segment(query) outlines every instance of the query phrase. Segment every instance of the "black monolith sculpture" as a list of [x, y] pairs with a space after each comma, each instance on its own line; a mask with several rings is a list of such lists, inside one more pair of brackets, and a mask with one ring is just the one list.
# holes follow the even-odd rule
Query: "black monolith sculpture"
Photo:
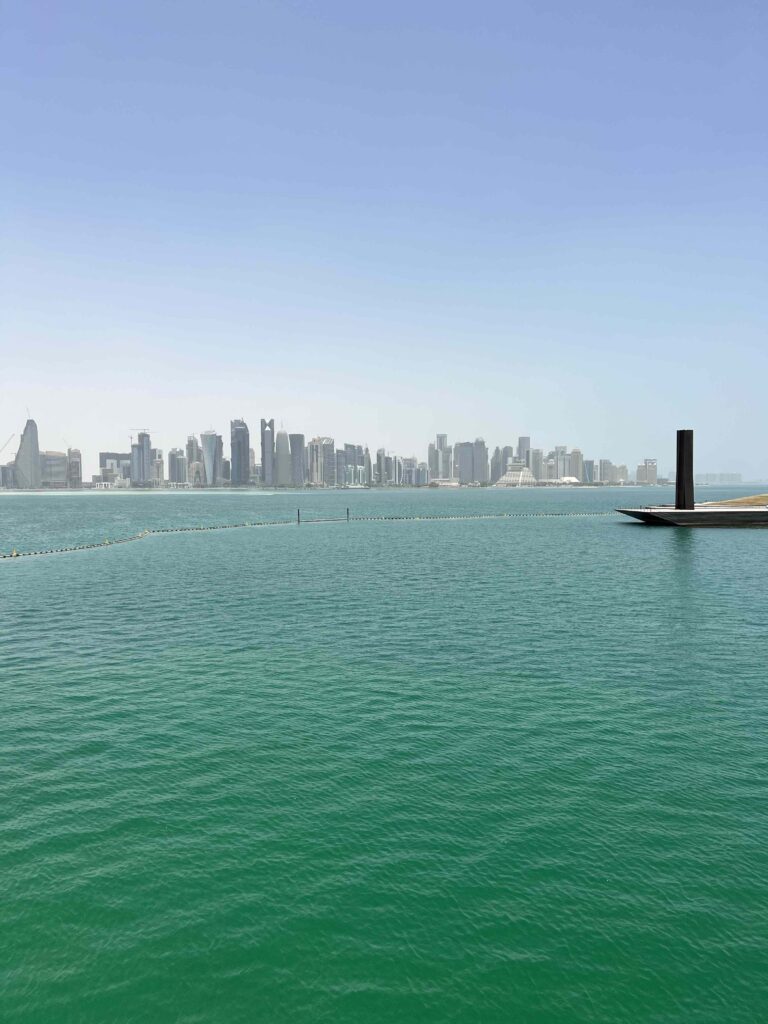
[[677, 433], [677, 453], [676, 476], [675, 509], [694, 509], [693, 447], [693, 431], [689, 429], [679, 429]]

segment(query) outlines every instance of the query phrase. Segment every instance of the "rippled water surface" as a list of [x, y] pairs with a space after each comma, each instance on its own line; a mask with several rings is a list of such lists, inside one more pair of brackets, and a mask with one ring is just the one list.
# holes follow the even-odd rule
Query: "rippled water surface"
[[[532, 1022], [612, 1024], [643, 1022], [762, 1022], [768, 1019], [768, 818], [765, 775], [768, 728], [768, 531], [654, 529], [599, 517], [337, 523], [150, 536], [138, 543], [71, 554], [0, 562], [0, 1018], [15, 1022]], [[307, 518], [341, 514], [451, 514], [506, 511], [607, 511], [625, 494], [587, 490], [552, 493], [487, 491], [296, 494], [110, 494], [0, 495], [0, 551], [118, 539], [146, 528], [291, 518], [300, 504]]]

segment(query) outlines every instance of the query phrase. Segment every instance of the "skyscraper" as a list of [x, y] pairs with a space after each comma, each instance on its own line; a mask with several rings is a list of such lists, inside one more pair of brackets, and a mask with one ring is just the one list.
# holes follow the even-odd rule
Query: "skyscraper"
[[491, 484], [495, 484], [505, 472], [504, 457], [501, 448], [497, 446], [494, 450], [491, 460], [490, 473], [490, 480]]
[[163, 453], [161, 449], [152, 449], [151, 452], [152, 459], [151, 464], [151, 482], [153, 486], [159, 486], [163, 484], [164, 480], [164, 464]]
[[132, 486], [148, 486], [151, 482], [152, 470], [151, 442], [149, 433], [142, 431], [138, 433], [137, 442], [131, 445], [131, 465], [130, 478]]
[[67, 487], [67, 477], [68, 461], [65, 453], [54, 451], [45, 451], [40, 453], [41, 487], [62, 489]]
[[636, 473], [636, 482], [639, 484], [656, 485], [658, 477], [657, 470], [657, 460], [653, 459], [645, 459], [643, 463], [638, 465]]
[[337, 484], [336, 467], [337, 468], [335, 451], [336, 451], [334, 438], [322, 438], [323, 452], [323, 481], [326, 487], [335, 487]]
[[336, 456], [334, 439], [325, 437], [316, 437], [309, 444], [309, 481], [315, 486], [335, 486], [336, 480]]
[[438, 475], [441, 479], [449, 479], [453, 474], [453, 451], [452, 446], [448, 445], [447, 434], [436, 434], [437, 465]]
[[250, 481], [250, 462], [249, 458], [250, 438], [248, 426], [243, 419], [236, 419], [231, 421], [231, 480], [232, 486], [247, 486]]
[[274, 419], [268, 421], [263, 418], [261, 420], [261, 479], [264, 486], [273, 486], [274, 482], [274, 464], [275, 442]]
[[217, 434], [212, 429], [201, 433], [200, 437], [202, 449], [204, 472], [204, 485], [210, 487], [220, 486], [223, 482], [223, 442], [221, 436]]
[[186, 447], [187, 469], [187, 479], [190, 485], [194, 487], [200, 487], [205, 485], [205, 474], [203, 460], [202, 448], [195, 435], [189, 435], [187, 441]]
[[348, 483], [347, 474], [347, 457], [344, 449], [336, 449], [336, 486], [343, 486]]
[[486, 444], [482, 438], [477, 438], [473, 444], [473, 464], [474, 482], [481, 484], [487, 484], [489, 480], [488, 451]]
[[67, 452], [67, 487], [70, 489], [79, 489], [82, 485], [82, 457], [79, 449], [69, 448]]
[[14, 464], [14, 486], [19, 489], [41, 488], [41, 467], [37, 425], [34, 420], [28, 419], [21, 437]]
[[385, 449], [381, 448], [377, 450], [376, 463], [376, 478], [379, 486], [384, 486], [388, 481], [386, 466], [386, 453]]
[[178, 448], [173, 448], [169, 450], [168, 459], [168, 479], [171, 484], [185, 484], [187, 481], [187, 459], [182, 449]]
[[529, 460], [528, 453], [531, 448], [531, 440], [530, 436], [518, 436], [517, 457], [522, 461], [529, 465]]
[[277, 487], [290, 487], [292, 483], [292, 462], [291, 458], [289, 437], [286, 431], [282, 429], [276, 434], [275, 459], [275, 478], [274, 482]]
[[580, 482], [584, 482], [584, 464], [583, 455], [580, 449], [574, 447], [570, 454], [570, 475], [575, 478]]
[[473, 446], [471, 442], [460, 442], [455, 444], [454, 449], [454, 457], [458, 479], [460, 484], [469, 484], [474, 481], [473, 462]]
[[305, 438], [304, 434], [295, 433], [289, 435], [289, 439], [291, 466], [291, 482], [294, 487], [303, 487], [306, 481], [305, 476], [306, 453]]

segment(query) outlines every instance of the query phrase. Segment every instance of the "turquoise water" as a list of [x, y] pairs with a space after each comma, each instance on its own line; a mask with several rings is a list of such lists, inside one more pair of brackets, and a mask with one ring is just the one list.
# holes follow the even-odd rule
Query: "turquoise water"
[[[18, 1022], [575, 1022], [761, 1022], [768, 1018], [768, 813], [765, 782], [768, 715], [768, 531], [663, 530], [599, 517], [336, 523], [284, 528], [150, 536], [139, 543], [75, 554], [0, 562], [0, 989], [3, 1020]], [[624, 500], [658, 500], [659, 491], [291, 493], [0, 495], [0, 550], [99, 541], [162, 526], [233, 522], [332, 514], [451, 514], [506, 511], [606, 511]]]

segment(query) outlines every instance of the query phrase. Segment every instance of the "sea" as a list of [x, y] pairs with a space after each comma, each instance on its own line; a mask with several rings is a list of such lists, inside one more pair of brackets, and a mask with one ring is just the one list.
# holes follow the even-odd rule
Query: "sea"
[[[612, 514], [615, 506], [672, 500], [666, 489], [484, 489], [302, 492], [0, 493], [0, 553], [112, 542], [108, 546], [0, 561], [0, 1020], [17, 1024], [322, 1024], [764, 1024], [768, 1015], [768, 530], [653, 529]], [[113, 542], [151, 530], [267, 522], [286, 525], [149, 533], [125, 545]], [[707, 498], [747, 493], [708, 488]]]

